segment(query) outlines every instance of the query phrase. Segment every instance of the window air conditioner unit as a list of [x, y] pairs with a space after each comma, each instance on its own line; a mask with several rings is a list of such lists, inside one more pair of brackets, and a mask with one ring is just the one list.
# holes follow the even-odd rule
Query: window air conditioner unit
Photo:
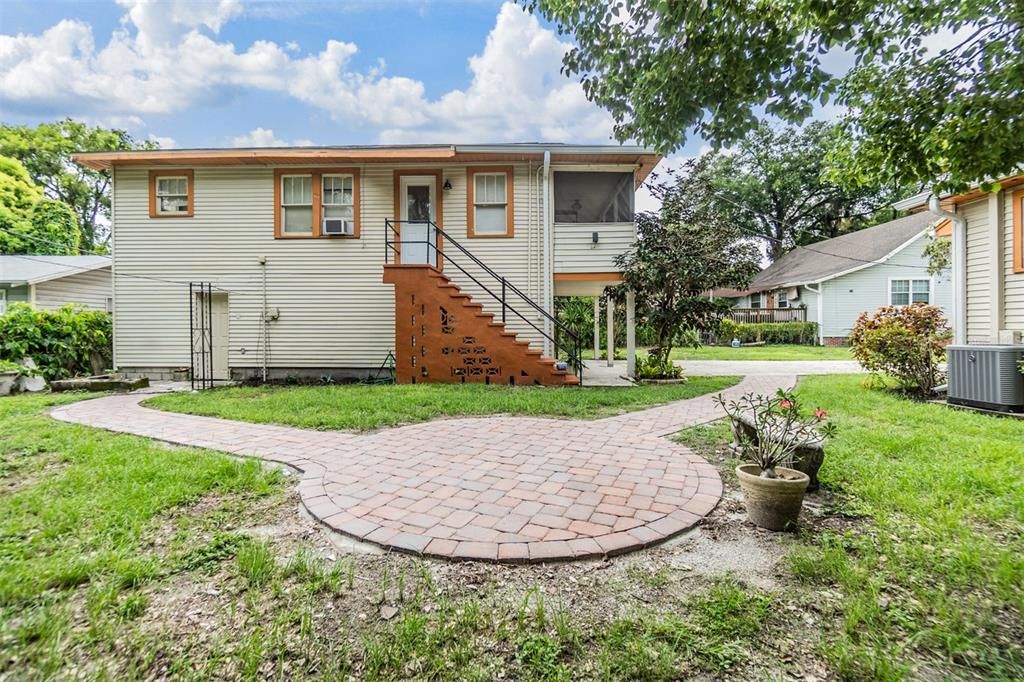
[[947, 348], [948, 366], [947, 399], [948, 403], [1007, 413], [1024, 413], [1024, 377], [1017, 366], [1024, 355], [1024, 345], [952, 345]]
[[337, 218], [324, 218], [322, 222], [322, 234], [329, 236], [354, 236], [354, 221], [352, 220]]

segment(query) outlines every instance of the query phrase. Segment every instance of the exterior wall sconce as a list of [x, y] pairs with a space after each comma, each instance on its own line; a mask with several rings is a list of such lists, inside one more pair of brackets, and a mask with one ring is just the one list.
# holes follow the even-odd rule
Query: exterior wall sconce
[[450, 191], [452, 189], [452, 185], [449, 179], [446, 178], [443, 184], [442, 190], [446, 191]]
[[593, 232], [592, 233], [592, 243], [596, 244], [599, 243], [599, 232], [595, 231]]

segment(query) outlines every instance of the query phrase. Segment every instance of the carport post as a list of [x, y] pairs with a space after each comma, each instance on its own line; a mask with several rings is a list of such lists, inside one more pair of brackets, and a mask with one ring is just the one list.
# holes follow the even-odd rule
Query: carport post
[[613, 326], [614, 314], [614, 301], [612, 297], [608, 295], [607, 300], [607, 309], [606, 332], [607, 336], [606, 340], [607, 352], [607, 367], [614, 367], [614, 330]]
[[627, 376], [631, 377], [635, 377], [636, 361], [635, 324], [635, 296], [633, 290], [627, 290], [626, 295], [626, 346], [627, 368]]
[[595, 361], [600, 359], [600, 338], [601, 296], [594, 296], [593, 309], [593, 358]]

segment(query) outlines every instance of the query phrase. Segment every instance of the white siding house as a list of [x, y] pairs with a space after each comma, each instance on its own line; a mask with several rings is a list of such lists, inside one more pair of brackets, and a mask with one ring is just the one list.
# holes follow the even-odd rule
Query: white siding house
[[859, 315], [889, 305], [901, 305], [919, 301], [939, 306], [949, 318], [952, 305], [952, 278], [950, 272], [929, 275], [924, 250], [928, 242], [932, 226], [941, 220], [939, 216], [921, 213], [796, 249], [782, 257], [755, 277], [749, 290], [737, 299], [736, 307], [740, 309], [758, 308], [765, 311], [764, 319], [784, 317], [775, 313], [780, 306], [805, 309], [799, 317], [818, 324], [819, 343], [826, 345], [844, 345]]
[[55, 309], [71, 304], [97, 310], [110, 312], [112, 308], [112, 292], [111, 259], [106, 256], [9, 255], [0, 255], [0, 315], [12, 303], [18, 302], [29, 303], [41, 309]]
[[[613, 258], [627, 249], [635, 237], [632, 216], [634, 190], [661, 158], [644, 148], [539, 145], [367, 147], [310, 149], [178, 150], [81, 154], [75, 159], [88, 167], [110, 169], [113, 175], [114, 363], [122, 371], [162, 378], [176, 368], [189, 367], [196, 338], [190, 316], [189, 283], [209, 283], [213, 291], [213, 311], [227, 321], [215, 327], [214, 347], [221, 378], [241, 378], [267, 369], [270, 375], [362, 375], [381, 366], [396, 344], [393, 287], [382, 282], [383, 266], [400, 255], [404, 264], [419, 249], [430, 259], [423, 235], [413, 244], [413, 228], [401, 228], [410, 211], [424, 211], [448, 237], [438, 240], [442, 271], [487, 310], [499, 314], [502, 306], [481, 287], [497, 293], [501, 286], [480, 263], [550, 312], [555, 296], [600, 291], [620, 279]], [[337, 194], [351, 234], [332, 238], [314, 217], [312, 232], [290, 232], [293, 219], [308, 226], [309, 214], [326, 213], [328, 190], [317, 178], [343, 175], [347, 194]], [[523, 304], [525, 322], [510, 314], [507, 327], [540, 348], [551, 344], [542, 332], [552, 331], [543, 316]], [[605, 185], [611, 178], [629, 190], [568, 196], [558, 179], [562, 172], [574, 172], [575, 187], [586, 187], [587, 172]], [[612, 212], [591, 206], [593, 201], [608, 202], [610, 196], [619, 202]], [[562, 205], [580, 207], [576, 218], [557, 209]], [[506, 204], [508, 224], [492, 222]], [[284, 177], [313, 177], [293, 184]]]
[[[978, 188], [960, 195], [942, 197], [938, 204], [953, 218], [954, 270], [960, 283], [954, 294], [954, 306], [960, 329], [955, 335], [958, 344], [1024, 344], [1024, 176], [1019, 175], [1000, 179], [997, 191], [985, 192]], [[932, 198], [927, 192], [900, 203], [896, 207], [907, 210], [924, 210]]]

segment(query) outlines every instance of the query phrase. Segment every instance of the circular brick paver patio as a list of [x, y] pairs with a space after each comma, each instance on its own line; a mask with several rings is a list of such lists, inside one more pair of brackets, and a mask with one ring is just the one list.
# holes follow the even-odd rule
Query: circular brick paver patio
[[[723, 486], [716, 470], [697, 454], [660, 436], [721, 416], [710, 395], [610, 418], [586, 421], [501, 417], [441, 420], [363, 434], [309, 431], [290, 427], [253, 424], [152, 410], [139, 405], [148, 395], [131, 394], [87, 400], [56, 408], [52, 413], [56, 419], [289, 464], [302, 473], [299, 486], [302, 502], [313, 516], [336, 531], [388, 548], [442, 558], [519, 562], [562, 560], [615, 555], [660, 542], [698, 523], [719, 501]], [[734, 396], [751, 390], [765, 392], [796, 383], [791, 376], [752, 376], [724, 393]]]

